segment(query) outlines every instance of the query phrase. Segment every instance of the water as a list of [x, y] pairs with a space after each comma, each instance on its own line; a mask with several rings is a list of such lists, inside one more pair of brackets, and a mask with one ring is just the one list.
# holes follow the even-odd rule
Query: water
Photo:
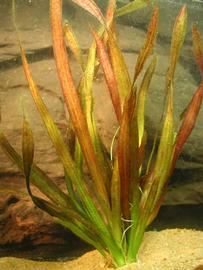
[[[31, 99], [27, 89], [27, 84], [22, 71], [17, 37], [12, 23], [11, 2], [0, 0], [0, 93], [2, 126], [11, 141], [20, 152], [21, 146], [22, 106], [23, 99], [24, 106], [34, 130], [36, 144], [35, 157], [38, 165], [42, 168], [61, 185], [62, 181], [63, 169], [58, 160]], [[188, 103], [200, 81], [200, 75], [193, 58], [191, 32], [191, 26], [194, 21], [203, 35], [203, 1], [175, 1], [157, 0], [160, 10], [158, 37], [155, 52], [158, 56], [158, 64], [150, 91], [146, 119], [146, 123], [150, 141], [159, 122], [164, 93], [165, 77], [169, 59], [171, 35], [175, 19], [181, 6], [186, 3], [188, 7], [188, 25], [186, 38], [177, 69], [175, 84], [175, 104], [176, 124], [178, 128], [179, 116]], [[42, 0], [17, 1], [16, 18], [23, 46], [26, 50], [35, 80], [40, 88], [42, 95], [56, 122], [65, 136], [66, 132], [65, 112], [62, 100], [62, 96], [57, 78], [53, 57], [49, 18], [48, 1]], [[181, 156], [166, 198], [166, 204], [203, 204], [203, 110], [201, 110], [196, 127]], [[151, 14], [151, 7], [123, 17], [118, 22], [118, 33], [119, 41], [132, 77], [138, 52], [142, 46]], [[100, 131], [105, 144], [109, 148], [116, 126], [116, 122], [102, 76], [102, 71], [95, 82], [95, 111]], [[89, 30], [92, 25], [96, 28], [98, 24], [94, 18], [68, 1], [64, 1], [64, 10], [63, 17], [70, 22], [78, 39], [84, 55], [92, 41], [92, 36]], [[16, 175], [18, 171], [0, 150], [0, 177]], [[81, 70], [71, 55], [71, 67], [76, 85], [81, 75]], [[104, 10], [106, 1], [98, 1]], [[19, 190], [14, 186], [13, 192], [19, 195]], [[5, 188], [4, 196], [11, 193]], [[124, 0], [119, 3], [128, 3]], [[202, 216], [201, 211], [198, 216]]]

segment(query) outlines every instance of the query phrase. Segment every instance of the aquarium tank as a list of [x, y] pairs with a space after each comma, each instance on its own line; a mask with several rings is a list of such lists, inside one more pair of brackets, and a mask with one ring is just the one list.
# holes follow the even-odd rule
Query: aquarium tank
[[114, 269], [199, 270], [203, 269], [203, 113], [202, 105], [203, 91], [203, 1], [198, 0], [20, 0], [0, 0], [0, 195], [0, 269], [77, 269], [100, 270]]

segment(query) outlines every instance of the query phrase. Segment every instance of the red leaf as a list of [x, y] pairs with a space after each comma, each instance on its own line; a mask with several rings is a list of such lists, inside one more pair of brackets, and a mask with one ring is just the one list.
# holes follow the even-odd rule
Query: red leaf
[[138, 56], [136, 66], [135, 68], [134, 83], [142, 70], [145, 63], [153, 48], [153, 45], [156, 38], [158, 21], [158, 8], [159, 7], [155, 6], [151, 20], [149, 25], [147, 34], [146, 39], [144, 45], [141, 50]]
[[98, 55], [103, 69], [106, 81], [111, 97], [114, 108], [118, 120], [120, 123], [121, 115], [121, 107], [119, 94], [117, 84], [117, 82], [110, 62], [109, 59], [107, 52], [106, 52], [104, 44], [100, 38], [97, 34], [97, 33], [93, 31], [93, 34], [96, 42]]
[[203, 77], [203, 50], [201, 38], [200, 33], [197, 28], [196, 25], [193, 25], [192, 29], [193, 39], [193, 43], [195, 59], [198, 67], [199, 67], [200, 72]]
[[108, 202], [108, 198], [107, 193], [105, 186], [105, 178], [103, 174], [101, 166], [95, 153], [88, 129], [86, 118], [81, 106], [80, 100], [76, 89], [73, 80], [69, 64], [69, 59], [67, 54], [65, 45], [63, 37], [63, 32], [61, 19], [62, 17], [62, 4], [61, 0], [50, 0], [50, 8], [51, 22], [53, 43], [53, 47], [58, 76], [61, 86], [63, 92], [64, 98], [66, 104], [71, 118], [75, 133], [79, 141], [90, 173], [92, 178], [95, 182], [96, 189], [104, 200], [104, 201]]
[[92, 0], [72, 0], [72, 2], [73, 2], [80, 6], [84, 9], [86, 10], [99, 20], [102, 23], [100, 24], [104, 24], [104, 20], [105, 21], [101, 11], [94, 1]]
[[203, 81], [202, 81], [196, 91], [186, 110], [182, 123], [176, 138], [174, 155], [173, 159], [173, 163], [175, 163], [182, 149], [184, 144], [191, 133], [195, 125], [196, 120], [199, 112], [202, 101], [203, 95]]
[[[118, 142], [118, 158], [119, 170], [121, 185], [121, 201], [122, 211], [124, 218], [129, 218], [130, 213], [129, 208], [130, 210], [130, 189], [132, 172], [131, 168], [132, 164], [132, 159], [134, 162], [134, 156], [131, 155], [131, 139], [132, 127], [131, 129], [132, 120], [135, 120], [133, 116], [134, 116], [135, 107], [136, 101], [136, 96], [135, 91], [131, 91], [130, 95], [126, 99], [124, 106], [120, 129], [120, 132]], [[135, 140], [135, 138], [132, 139]]]

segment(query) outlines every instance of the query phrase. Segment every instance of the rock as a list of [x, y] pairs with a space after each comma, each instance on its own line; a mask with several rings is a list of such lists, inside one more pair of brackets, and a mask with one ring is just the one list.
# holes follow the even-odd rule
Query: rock
[[[11, 70], [6, 74], [4, 71], [4, 86], [1, 90], [1, 100], [5, 100], [1, 106], [2, 118], [2, 127], [7, 135], [14, 144], [17, 149], [21, 149], [22, 112], [22, 105], [24, 108], [34, 133], [34, 139], [36, 142], [35, 159], [38, 164], [43, 167], [43, 164], [47, 164], [47, 172], [51, 175], [60, 176], [62, 173], [62, 168], [55, 154], [55, 150], [54, 150], [41, 120], [32, 99], [27, 86], [22, 69], [21, 67], [15, 70]], [[33, 68], [33, 75], [36, 79], [39, 88], [41, 88], [42, 97], [54, 117], [55, 121], [65, 134], [65, 127], [64, 106], [60, 95], [58, 94], [59, 90], [58, 82], [56, 77], [56, 73], [53, 61], [45, 61], [40, 69], [36, 64], [36, 68]], [[4, 156], [0, 165], [1, 171], [5, 169], [4, 163], [5, 161], [8, 170], [13, 171], [8, 168], [12, 165]], [[47, 81], [49, 84], [43, 85], [42, 81]], [[44, 69], [46, 75], [40, 76]], [[41, 154], [43, 150], [44, 155]], [[13, 119], [15, 119], [13, 123]]]
[[[49, 3], [49, 0], [24, 1], [18, 0], [16, 3], [16, 23], [18, 30], [20, 34], [20, 38], [23, 45], [29, 54], [32, 59], [33, 50], [39, 50], [39, 53], [41, 53], [41, 57], [43, 57], [44, 49], [51, 47], [51, 43], [52, 41], [50, 33]], [[1, 34], [0, 53], [0, 59], [1, 67], [15, 66], [20, 60], [18, 56], [20, 51], [16, 31], [13, 24], [12, 9], [11, 2], [4, 0], [2, 0], [0, 4], [0, 30]], [[75, 12], [75, 5], [70, 2], [72, 1], [63, 1], [64, 19], [68, 19], [69, 21], [73, 21]], [[50, 53], [52, 55], [52, 49]]]
[[[188, 15], [188, 20], [186, 36], [186, 41], [191, 41], [191, 24], [196, 23], [199, 29], [202, 33], [203, 25], [202, 15], [203, 9], [203, 1], [179, 0], [155, 0], [150, 2], [158, 4], [159, 10], [159, 24], [158, 29], [159, 37], [166, 41], [171, 39], [171, 36], [175, 20], [181, 7], [185, 4], [187, 5]], [[118, 20], [122, 23], [126, 23], [131, 26], [137, 27], [146, 28], [150, 20], [152, 12], [152, 5], [149, 6], [123, 16]]]
[[[52, 217], [47, 214], [36, 207], [31, 200], [26, 191], [25, 186], [25, 180], [21, 177], [15, 178], [4, 178], [4, 185], [0, 182], [0, 192], [1, 196], [0, 203], [0, 246], [12, 246], [19, 245], [24, 247], [28, 246], [32, 246], [50, 244], [66, 244], [71, 242], [74, 238], [71, 233], [64, 229], [59, 225], [55, 224]], [[34, 193], [38, 195], [39, 192], [34, 188]]]

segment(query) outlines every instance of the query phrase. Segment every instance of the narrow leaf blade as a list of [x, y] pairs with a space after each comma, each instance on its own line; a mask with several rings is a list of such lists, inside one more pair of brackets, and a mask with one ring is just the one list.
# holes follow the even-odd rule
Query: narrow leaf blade
[[121, 107], [119, 94], [116, 79], [113, 70], [103, 43], [102, 41], [96, 33], [96, 32], [93, 31], [93, 34], [97, 45], [97, 49], [99, 57], [104, 73], [106, 81], [111, 97], [114, 108], [118, 120], [120, 123], [121, 115]]
[[30, 174], [33, 162], [34, 154], [34, 145], [33, 134], [29, 124], [27, 120], [24, 115], [23, 124], [23, 135], [22, 146], [23, 158], [23, 162], [24, 172], [26, 179], [30, 177]]
[[21, 48], [21, 53], [23, 66], [25, 74], [26, 77], [28, 82], [31, 93], [38, 110], [47, 129], [47, 131], [58, 154], [64, 166], [68, 172], [70, 179], [74, 179], [77, 178], [77, 172], [75, 168], [71, 157], [69, 153], [69, 151], [67, 151], [67, 146], [64, 141], [60, 132], [54, 122], [48, 110], [41, 97], [38, 89], [36, 85], [33, 80], [32, 76], [26, 57], [25, 53], [22, 47]]
[[118, 242], [121, 242], [122, 235], [121, 228], [121, 198], [121, 187], [119, 171], [118, 163], [118, 159], [116, 157], [116, 160], [114, 162], [113, 173], [111, 183], [111, 198], [112, 216], [112, 223], [114, 230], [113, 229], [113, 234], [115, 238]]
[[115, 76], [119, 93], [121, 106], [123, 107], [123, 106], [125, 99], [128, 95], [131, 89], [131, 82], [128, 70], [122, 54], [121, 50], [118, 45], [113, 29], [111, 28], [108, 32], [108, 41], [107, 39], [108, 45], [108, 49], [112, 66]]
[[169, 68], [167, 74], [167, 87], [171, 87], [170, 86], [171, 81], [173, 81], [176, 65], [180, 54], [180, 51], [184, 41], [186, 31], [187, 19], [187, 9], [185, 4], [181, 9], [176, 19], [176, 21], [173, 30], [171, 46], [170, 63]]
[[202, 81], [196, 91], [186, 110], [183, 118], [182, 123], [176, 138], [174, 155], [173, 160], [174, 163], [177, 159], [182, 149], [184, 144], [191, 133], [195, 125], [198, 114], [202, 103], [203, 95], [203, 81]]
[[[52, 30], [53, 46], [58, 75], [61, 86], [63, 92], [64, 98], [66, 104], [73, 124], [74, 130], [79, 141], [90, 173], [95, 183], [96, 189], [100, 197], [108, 204], [108, 199], [107, 192], [105, 186], [105, 181], [103, 173], [100, 165], [95, 153], [94, 149], [89, 132], [85, 116], [83, 111], [81, 105], [77, 91], [75, 87], [70, 69], [68, 56], [67, 55], [63, 38], [63, 33], [61, 21], [62, 15], [62, 5], [61, 1], [57, 1], [51, 0], [51, 4], [50, 9]], [[84, 1], [84, 4], [87, 5], [88, 1]]]
[[94, 1], [92, 0], [72, 0], [72, 2], [76, 3], [78, 5], [89, 12], [91, 14], [100, 21], [101, 24], [104, 24], [105, 21], [101, 11]]
[[202, 78], [203, 76], [203, 47], [201, 38], [200, 33], [198, 30], [196, 25], [193, 25], [192, 29], [193, 41], [193, 46], [195, 58], [197, 65], [200, 71]]
[[114, 18], [114, 14], [116, 9], [116, 0], [109, 0], [109, 1], [106, 13], [106, 25], [108, 29], [109, 29], [112, 23]]
[[[98, 60], [96, 56], [96, 45], [94, 40], [88, 52], [87, 62], [84, 71], [79, 87], [79, 91], [82, 103], [83, 110], [86, 117], [87, 123], [88, 128], [93, 145], [95, 151], [100, 163], [104, 173], [105, 183], [108, 191], [109, 189], [109, 185], [111, 176], [110, 167], [108, 160], [106, 157], [104, 152], [105, 150], [96, 127], [95, 119], [94, 114], [93, 88], [93, 82], [97, 72], [98, 68]], [[98, 30], [98, 35], [104, 35], [104, 27], [100, 27], [99, 32]], [[76, 151], [81, 152], [79, 149]], [[77, 146], [79, 147], [79, 142]]]
[[[51, 200], [57, 204], [63, 206], [63, 207], [67, 207], [68, 203], [68, 197], [57, 187], [55, 183], [51, 181], [51, 180], [40, 168], [35, 165], [32, 166], [31, 175], [31, 180], [34, 185], [38, 188]], [[21, 157], [10, 144], [8, 140], [2, 131], [0, 129], [0, 143], [1, 147], [4, 152], [18, 167], [22, 172], [23, 170], [23, 161]]]
[[84, 62], [82, 52], [77, 39], [70, 25], [66, 22], [64, 26], [64, 31], [67, 42], [70, 48], [73, 53], [73, 54], [77, 61], [80, 65], [83, 71], [84, 69]]
[[117, 8], [116, 15], [117, 17], [122, 16], [129, 13], [145, 7], [148, 5], [149, 5], [150, 1], [148, 0], [135, 0], [131, 2], [118, 9]]
[[144, 120], [145, 112], [145, 105], [146, 97], [150, 84], [153, 75], [155, 70], [156, 64], [156, 58], [154, 58], [150, 64], [146, 71], [140, 87], [138, 96], [137, 109], [137, 117], [138, 125], [139, 141], [139, 145], [141, 145], [144, 133], [144, 128], [145, 118]]
[[152, 51], [154, 42], [155, 42], [156, 37], [157, 33], [158, 17], [158, 8], [159, 7], [155, 6], [151, 20], [149, 25], [147, 34], [145, 42], [138, 56], [135, 68], [134, 83], [142, 70], [145, 63], [147, 59]]
[[118, 142], [118, 159], [119, 171], [121, 186], [121, 201], [122, 211], [124, 218], [128, 219], [130, 215], [130, 201], [131, 169], [131, 159], [130, 138], [130, 131], [131, 133], [130, 127], [134, 112], [136, 101], [136, 96], [134, 91], [131, 91], [131, 92], [126, 100], [124, 107], [121, 124], [120, 126], [120, 130]]

